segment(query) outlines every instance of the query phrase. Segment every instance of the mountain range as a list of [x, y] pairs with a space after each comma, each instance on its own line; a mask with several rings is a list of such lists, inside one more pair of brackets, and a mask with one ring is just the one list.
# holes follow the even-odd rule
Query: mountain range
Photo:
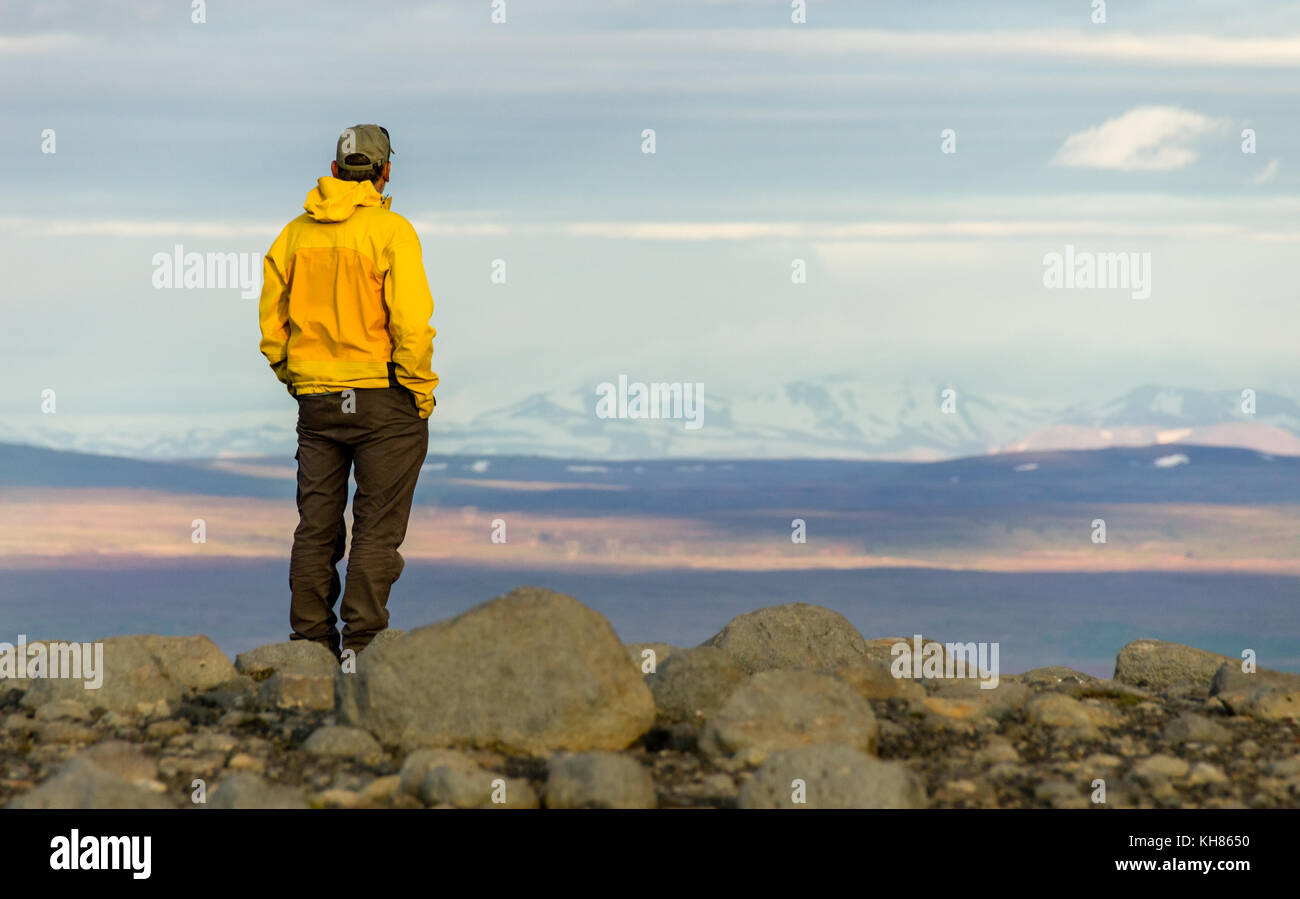
[[[1178, 444], [1240, 447], [1277, 455], [1300, 455], [1300, 403], [1279, 394], [1261, 391], [1254, 396], [1255, 413], [1245, 414], [1241, 390], [1208, 391], [1146, 384], [1103, 402], [1056, 404], [1013, 397], [970, 394], [962, 389], [914, 385], [884, 386], [847, 378], [830, 377], [793, 381], [748, 395], [728, 398], [707, 394], [702, 428], [691, 430], [683, 420], [597, 418], [595, 391], [587, 387], [533, 393], [516, 402], [471, 416], [457, 416], [453, 397], [439, 403], [429, 446], [433, 453], [490, 456], [516, 455], [598, 459], [719, 458], [827, 458], [925, 461], [994, 453]], [[0, 441], [146, 459], [192, 459], [292, 455], [295, 444], [294, 422], [284, 411], [190, 417], [116, 414], [9, 417], [0, 421]]]

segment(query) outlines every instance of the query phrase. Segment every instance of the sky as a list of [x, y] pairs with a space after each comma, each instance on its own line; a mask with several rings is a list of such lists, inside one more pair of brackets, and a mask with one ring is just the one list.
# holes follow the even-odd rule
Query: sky
[[[0, 214], [0, 375], [0, 421], [39, 413], [43, 390], [56, 390], [60, 416], [160, 413], [186, 419], [294, 409], [258, 351], [257, 302], [237, 289], [155, 289], [153, 257], [164, 252], [262, 254], [328, 166], [343, 127], [377, 121], [393, 135], [393, 208], [416, 224], [435, 301], [438, 416], [457, 422], [536, 393], [617, 379], [706, 383], [712, 395], [734, 396], [801, 379], [841, 374], [882, 384], [959, 382], [977, 391], [1053, 401], [1103, 400], [1145, 383], [1223, 390], [1246, 386], [1296, 397], [1295, 339], [1300, 330], [1294, 271], [1300, 214], [1300, 6], [1285, 3], [1111, 2], [1100, 24], [1089, 1], [871, 4], [810, 0], [803, 24], [784, 0], [597, 2], [505, 0], [506, 22], [494, 25], [491, 0], [350, 5], [329, 0], [207, 3], [203, 23], [182, 0], [0, 2], [0, 162], [8, 174], [9, 198]], [[1052, 289], [1044, 286], [1045, 255], [1131, 252], [1150, 261], [1150, 296], [1136, 300], [1129, 289]], [[506, 260], [506, 284], [490, 280], [496, 259]], [[807, 283], [791, 283], [794, 260], [804, 260]], [[1253, 129], [1256, 152], [1243, 152], [1243, 129]], [[655, 153], [644, 153], [644, 129], [654, 129]]]

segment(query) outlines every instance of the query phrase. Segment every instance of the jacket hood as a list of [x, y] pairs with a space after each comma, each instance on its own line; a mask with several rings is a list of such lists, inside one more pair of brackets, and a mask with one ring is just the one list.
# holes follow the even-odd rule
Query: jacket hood
[[371, 181], [356, 182], [343, 180], [330, 176], [318, 178], [317, 186], [310, 191], [304, 203], [304, 210], [317, 222], [340, 222], [349, 218], [359, 206], [378, 206], [387, 209], [391, 202], [391, 197], [381, 197]]

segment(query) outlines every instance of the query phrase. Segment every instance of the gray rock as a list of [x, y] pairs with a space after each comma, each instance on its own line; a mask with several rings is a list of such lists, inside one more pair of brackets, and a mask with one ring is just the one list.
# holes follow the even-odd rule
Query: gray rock
[[1060, 691], [1080, 699], [1089, 698], [1104, 699], [1120, 705], [1135, 705], [1147, 700], [1160, 701], [1160, 696], [1155, 693], [1129, 684], [1125, 684], [1109, 678], [1095, 678], [1089, 681], [1075, 682], [1064, 678], [1056, 688]]
[[429, 771], [436, 767], [446, 767], [462, 771], [471, 776], [482, 770], [475, 760], [463, 752], [451, 749], [420, 749], [409, 754], [404, 760], [399, 773], [400, 790], [408, 794], [418, 796]]
[[358, 728], [334, 725], [327, 725], [315, 730], [302, 745], [302, 750], [312, 755], [355, 759], [373, 764], [382, 758], [382, 749], [376, 740], [367, 732]]
[[764, 608], [735, 617], [722, 630], [703, 645], [715, 647], [727, 653], [745, 670], [751, 673], [783, 669], [806, 669], [827, 672], [866, 661], [867, 649], [863, 637], [844, 616], [832, 610], [802, 602]]
[[258, 707], [269, 709], [302, 709], [325, 710], [333, 709], [336, 704], [336, 674], [326, 676], [277, 671], [257, 686], [256, 703]]
[[1135, 686], [1159, 690], [1164, 690], [1179, 684], [1187, 684], [1199, 688], [1208, 689], [1217, 671], [1228, 659], [1224, 656], [1180, 644], [1151, 639], [1138, 639], [1124, 646], [1117, 656], [1114, 680]]
[[356, 674], [339, 674], [337, 714], [342, 721], [367, 729], [386, 744], [410, 747], [467, 745], [540, 755], [563, 749], [622, 749], [653, 726], [655, 700], [606, 619], [571, 597], [538, 588], [520, 588], [451, 619], [411, 631], [402, 638], [359, 654]]
[[147, 714], [178, 705], [186, 693], [210, 689], [238, 676], [229, 659], [206, 636], [168, 637], [154, 635], [132, 635], [103, 639], [103, 683], [98, 689], [86, 690], [82, 680], [66, 678], [30, 678], [21, 701], [25, 707], [34, 708], [59, 700], [71, 700], [92, 708], [99, 707], [124, 713]]
[[331, 652], [321, 644], [305, 640], [296, 640], [260, 646], [236, 656], [235, 667], [240, 673], [259, 678], [265, 678], [276, 672], [325, 677], [332, 680], [340, 665]]
[[1141, 760], [1133, 767], [1132, 774], [1134, 778], [1148, 785], [1171, 779], [1185, 776], [1189, 770], [1189, 765], [1187, 761], [1176, 757], [1164, 754], [1157, 754]]
[[645, 642], [625, 645], [629, 658], [638, 670], [645, 674], [650, 674], [644, 670], [648, 658], [644, 654], [646, 650], [651, 650], [655, 653], [653, 659], [656, 670], [673, 654], [681, 651], [679, 647], [664, 643], [654, 642]]
[[82, 751], [75, 758], [93, 764], [100, 769], [136, 786], [152, 787], [157, 780], [158, 772], [157, 760], [144, 752], [140, 745], [118, 740], [104, 741]]
[[1227, 783], [1228, 779], [1219, 767], [1207, 762], [1197, 762], [1192, 766], [1187, 778], [1188, 784], [1194, 786]]
[[985, 747], [975, 754], [975, 761], [981, 765], [988, 767], [998, 764], [1007, 763], [1017, 763], [1021, 760], [1019, 754], [1010, 740], [1003, 736], [994, 734], [989, 736]]
[[1035, 798], [1040, 802], [1047, 804], [1054, 808], [1087, 808], [1090, 803], [1088, 797], [1083, 794], [1078, 786], [1066, 780], [1050, 779], [1038, 783], [1035, 787]]
[[213, 790], [204, 807], [215, 809], [302, 809], [311, 807], [301, 790], [269, 782], [254, 774], [246, 772], [239, 772], [225, 777], [214, 785]]
[[524, 779], [508, 778], [475, 766], [473, 771], [444, 765], [434, 765], [429, 770], [421, 786], [420, 795], [425, 804], [430, 806], [449, 805], [459, 808], [538, 808], [538, 799], [530, 784]]
[[16, 809], [157, 809], [174, 807], [163, 792], [145, 785], [140, 781], [129, 780], [99, 765], [94, 759], [77, 757], [68, 762], [59, 772], [33, 789], [13, 799], [6, 807]]
[[404, 761], [399, 777], [399, 788], [403, 792], [420, 797], [426, 805], [462, 808], [537, 808], [537, 796], [528, 781], [504, 776], [487, 770], [466, 754], [450, 749], [423, 749], [413, 753]]
[[1086, 684], [1098, 679], [1093, 676], [1067, 667], [1057, 666], [1051, 666], [1033, 669], [1018, 676], [1020, 682], [1030, 686], [1041, 687], [1053, 687], [1062, 684]]
[[1244, 715], [1258, 718], [1283, 720], [1300, 718], [1300, 675], [1263, 669], [1249, 674], [1242, 672], [1238, 661], [1229, 661], [1217, 670], [1211, 684], [1210, 693], [1235, 715]]
[[1262, 686], [1292, 689], [1300, 688], [1300, 674], [1281, 672], [1268, 669], [1261, 669], [1249, 674], [1242, 671], [1240, 662], [1230, 661], [1225, 663], [1217, 669], [1211, 682], [1210, 693], [1215, 696], [1224, 693], [1255, 690]]
[[[866, 655], [868, 660], [887, 667], [892, 666], [898, 657], [893, 651], [896, 645], [900, 643], [907, 645], [910, 651], [914, 646], [914, 635], [904, 636], [876, 638], [865, 640]], [[945, 645], [938, 641], [921, 635], [921, 644], [924, 652], [931, 652], [924, 648], [932, 645], [938, 648], [939, 660], [946, 668], [947, 653]]]
[[367, 651], [373, 648], [384, 646], [391, 642], [395, 641], [406, 635], [406, 631], [400, 629], [386, 628], [375, 635], [363, 651]]
[[334, 681], [340, 665], [330, 651], [321, 644], [303, 639], [261, 646], [237, 656], [235, 664], [239, 671], [257, 681], [256, 703], [260, 708], [329, 710], [335, 706]]
[[1272, 762], [1269, 766], [1269, 771], [1273, 776], [1278, 777], [1289, 778], [1300, 777], [1300, 755], [1295, 755], [1287, 758]]
[[610, 752], [587, 752], [554, 757], [549, 761], [544, 800], [547, 808], [615, 808], [619, 809], [654, 808], [657, 804], [656, 792], [651, 775], [636, 759]]
[[[1022, 683], [1001, 678], [996, 687], [984, 688], [980, 680], [972, 678], [932, 680], [933, 693], [922, 704], [931, 711], [964, 719], [969, 719], [981, 716], [999, 720], [1020, 711], [1032, 697], [1031, 690]], [[965, 710], [967, 706], [971, 706], [970, 711]]]
[[205, 704], [228, 710], [251, 709], [256, 705], [259, 684], [251, 678], [242, 676], [216, 688], [204, 691], [202, 699]]
[[707, 721], [700, 739], [700, 748], [718, 763], [726, 760], [736, 765], [758, 765], [779, 750], [820, 743], [839, 743], [870, 753], [876, 750], [878, 726], [869, 703], [848, 685], [832, 676], [804, 670], [765, 671], [752, 677], [732, 693], [721, 709]]
[[164, 719], [149, 724], [145, 729], [145, 735], [146, 739], [159, 742], [165, 742], [171, 738], [185, 733], [189, 730], [187, 721], [172, 719]]
[[1032, 724], [1075, 730], [1080, 736], [1096, 739], [1101, 735], [1097, 728], [1118, 726], [1122, 721], [1121, 717], [1110, 709], [1082, 702], [1067, 695], [1059, 693], [1045, 693], [1033, 697], [1025, 706], [1026, 717]]
[[1225, 744], [1232, 742], [1232, 734], [1226, 728], [1204, 716], [1188, 712], [1169, 722], [1161, 733], [1164, 741], [1176, 744], [1188, 743]]
[[[869, 809], [923, 808], [926, 804], [925, 791], [918, 776], [901, 763], [880, 761], [850, 747], [835, 744], [781, 750], [771, 756], [740, 789], [736, 805], [745, 809], [804, 808], [839, 809]], [[795, 802], [797, 781], [802, 781], [802, 803]]]
[[920, 682], [909, 678], [894, 677], [888, 665], [874, 660], [869, 660], [849, 666], [836, 669], [833, 674], [854, 689], [862, 698], [882, 700], [896, 698], [921, 700], [925, 698], [926, 691]]
[[44, 744], [87, 744], [96, 742], [102, 736], [99, 732], [84, 724], [67, 720], [47, 720], [36, 722], [36, 742]]
[[36, 708], [35, 717], [39, 720], [48, 720], [69, 719], [83, 721], [90, 717], [89, 711], [83, 703], [67, 699], [47, 703]]
[[701, 721], [716, 712], [736, 688], [749, 676], [731, 657], [721, 650], [706, 646], [674, 653], [662, 663], [655, 674], [647, 676], [659, 717], [671, 722], [684, 721]]
[[208, 752], [196, 755], [164, 755], [159, 760], [159, 768], [164, 777], [171, 778], [179, 776], [187, 780], [198, 777], [207, 779], [219, 772], [227, 760], [224, 752]]
[[1226, 692], [1218, 694], [1217, 698], [1235, 715], [1274, 720], [1300, 720], [1300, 688], [1289, 689], [1282, 687], [1267, 685], [1262, 685], [1252, 690]]

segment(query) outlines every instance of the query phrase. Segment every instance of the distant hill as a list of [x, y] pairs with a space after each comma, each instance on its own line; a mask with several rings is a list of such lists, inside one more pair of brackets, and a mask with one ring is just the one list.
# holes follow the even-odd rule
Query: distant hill
[[[669, 514], [780, 506], [783, 502], [813, 504], [818, 508], [950, 507], [1082, 502], [1217, 503], [1240, 505], [1300, 502], [1300, 458], [1270, 455], [1244, 449], [1174, 444], [1160, 446], [996, 454], [932, 462], [862, 461], [814, 459], [764, 460], [701, 459], [604, 461], [523, 456], [429, 455], [416, 499], [450, 505], [479, 503], [486, 496], [515, 508], [581, 513], [631, 511]], [[293, 497], [296, 467], [292, 458], [272, 457], [237, 460], [151, 461], [0, 443], [0, 487], [122, 487], [223, 496]]]
[[[968, 392], [956, 384], [952, 413], [941, 410], [941, 386], [884, 385], [848, 378], [796, 380], [733, 398], [706, 392], [703, 428], [688, 430], [680, 420], [599, 419], [596, 415], [597, 396], [591, 385], [538, 393], [470, 417], [460, 416], [452, 401], [440, 403], [431, 436], [433, 449], [447, 454], [493, 456], [527, 455], [569, 459], [625, 460], [667, 458], [758, 459], [809, 458], [931, 460], [998, 453], [1174, 444], [1240, 447], [1274, 455], [1300, 456], [1300, 404], [1281, 395], [1259, 391], [1254, 415], [1242, 413], [1240, 390], [1206, 391], [1156, 386], [1140, 386], [1121, 396], [1094, 403], [1054, 404]], [[295, 441], [292, 406], [279, 411], [194, 417], [59, 414], [0, 419], [0, 441], [141, 458], [165, 459], [266, 456], [292, 457]]]

